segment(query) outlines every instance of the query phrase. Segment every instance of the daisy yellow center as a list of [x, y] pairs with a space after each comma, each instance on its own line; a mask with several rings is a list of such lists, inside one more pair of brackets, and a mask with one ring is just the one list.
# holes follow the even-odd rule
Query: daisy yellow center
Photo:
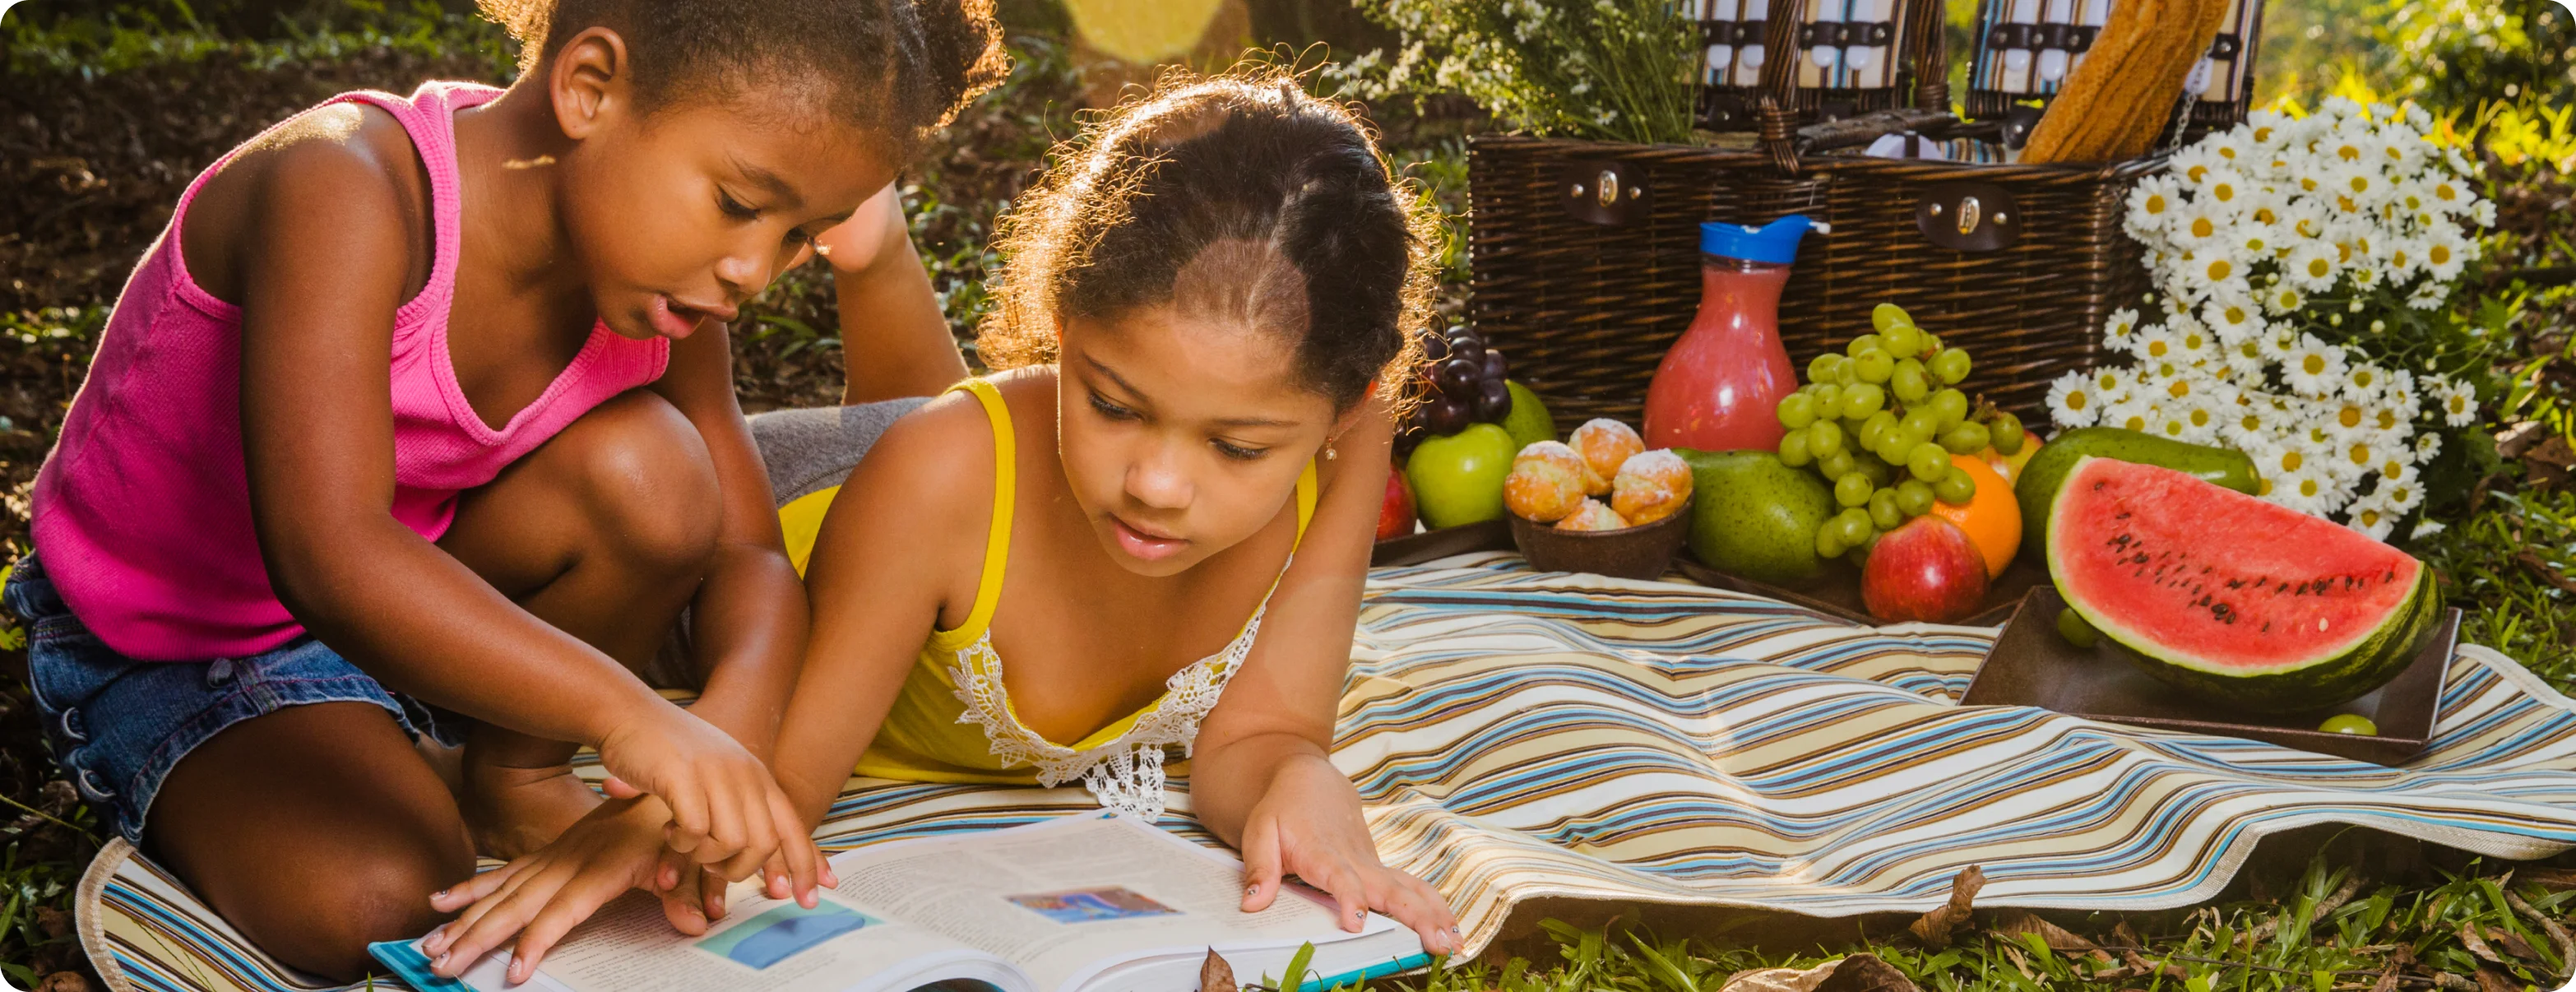
[[2217, 148], [2218, 154], [2223, 157], [2233, 160], [2237, 157], [2237, 151], [2234, 147], [2221, 145]]
[[2408, 253], [2401, 247], [2393, 252], [2391, 261], [2394, 266], [2401, 268], [2407, 267], [2410, 263]]
[[2304, 218], [2296, 225], [2296, 229], [2302, 236], [2311, 237], [2319, 237], [2322, 233], [2321, 223], [2312, 218]]
[[2321, 485], [2317, 479], [2304, 479], [2300, 481], [2299, 490], [2301, 496], [2313, 498], [2321, 494]]
[[2447, 410], [2453, 414], [2464, 414], [2467, 410], [2467, 404], [2465, 398], [2458, 396], [2452, 396], [2446, 402]]
[[2337, 247], [2338, 261], [2346, 264], [2350, 262], [2353, 252], [2353, 246], [2349, 243], [2338, 243]]
[[2150, 195], [2144, 202], [2144, 210], [2151, 215], [2160, 215], [2166, 212], [2168, 205], [2166, 199], [2160, 193]]
[[2255, 139], [2259, 142], [2266, 142], [2270, 141], [2274, 129], [2267, 126], [2256, 129], [2254, 133]]
[[2069, 393], [2066, 399], [2066, 404], [2070, 410], [2079, 411], [2084, 410], [2089, 404], [2089, 397], [2084, 392], [2076, 391]]
[[2258, 221], [2266, 224], [2277, 223], [2279, 216], [2269, 207], [2262, 207], [2255, 211], [2254, 216]]
[[2232, 265], [2227, 259], [2217, 259], [2210, 262], [2207, 270], [2208, 278], [2213, 281], [2224, 280], [2232, 274]]
[[2385, 431], [2395, 429], [2399, 420], [2393, 410], [2380, 410], [2376, 417], [2378, 429]]
[[2168, 353], [2170, 346], [2168, 342], [2161, 340], [2150, 341], [2147, 347], [2149, 357], [2162, 358]]
[[2457, 196], [2455, 188], [2450, 184], [2446, 182], [2437, 185], [2434, 190], [2435, 195], [2437, 199], [2447, 202], [2455, 200]]
[[2277, 301], [2279, 308], [2285, 311], [2297, 309], [2300, 301], [2298, 295], [2294, 292], [2285, 290], [2278, 296]]
[[2196, 427], [2206, 427], [2210, 422], [2210, 415], [2206, 410], [2194, 409], [2188, 414], [2192, 425]]
[[2403, 475], [2404, 466], [2402, 462], [2392, 459], [2383, 464], [2380, 469], [2382, 476], [2393, 481]]
[[2364, 414], [2358, 407], [2346, 406], [2338, 413], [2338, 419], [2342, 426], [2348, 429], [2360, 426]]
[[2357, 212], [2359, 208], [2356, 202], [2348, 196], [2337, 195], [2337, 208], [2346, 213]]
[[2193, 219], [2191, 230], [2194, 237], [2205, 238], [2214, 236], [2214, 224], [2209, 218], [2202, 217]]
[[2185, 335], [2183, 345], [2186, 351], [2197, 352], [2203, 349], [2206, 345], [2206, 339], [2196, 332]]
[[2235, 197], [2235, 191], [2231, 183], [2220, 182], [2212, 187], [2214, 197], [2221, 202], [2231, 202]]
[[2168, 387], [2167, 391], [2174, 399], [2182, 399], [2189, 395], [2191, 391], [2187, 382], [2177, 380]]
[[2191, 182], [2196, 184], [2203, 181], [2209, 167], [2201, 165], [2194, 165], [2187, 170], [2187, 176]]
[[2369, 192], [2371, 184], [2369, 178], [2365, 175], [2356, 174], [2349, 177], [2347, 184], [2351, 191], [2357, 194]]
[[2257, 496], [2267, 496], [2271, 494], [2274, 489], [2274, 483], [2269, 478], [2259, 480]]
[[2336, 154], [2340, 158], [2347, 161], [2356, 161], [2362, 156], [2359, 148], [2349, 143], [2338, 147]]
[[2224, 308], [2223, 315], [2227, 323], [2233, 325], [2242, 323], [2247, 319], [2247, 315], [2243, 308], [2232, 305]]
[[2436, 244], [2428, 249], [2427, 258], [2430, 263], [2437, 266], [2446, 264], [2452, 259], [2452, 253], [2446, 245]]
[[2302, 358], [2301, 367], [2308, 375], [2321, 375], [2326, 371], [2328, 362], [2322, 355], [2310, 354]]
[[2298, 180], [2303, 191], [2312, 192], [2317, 189], [2318, 184], [2313, 177], [2303, 176]]
[[2252, 341], [2247, 341], [2240, 346], [2240, 354], [2249, 359], [2259, 359], [2262, 353], [2260, 344]]
[[2366, 526], [2375, 526], [2380, 522], [2381, 514], [2374, 508], [2364, 508], [2358, 515], [2358, 522]]
[[2249, 413], [2240, 418], [2240, 425], [2243, 430], [2250, 432], [2260, 431], [2261, 425], [2261, 419], [2258, 415]]
[[2350, 448], [2349, 456], [2355, 466], [2367, 466], [2372, 459], [2373, 453], [2367, 444], [2357, 443]]
[[2145, 418], [2140, 415], [2131, 415], [2123, 424], [2124, 428], [2133, 431], [2143, 431], [2146, 426]]
[[2330, 274], [2332, 269], [2332, 263], [2321, 257], [2311, 259], [2307, 267], [2309, 274], [2314, 278], [2324, 278]]
[[2303, 456], [2301, 452], [2293, 450], [2285, 453], [2280, 460], [2280, 465], [2285, 472], [2297, 472], [2303, 464]]

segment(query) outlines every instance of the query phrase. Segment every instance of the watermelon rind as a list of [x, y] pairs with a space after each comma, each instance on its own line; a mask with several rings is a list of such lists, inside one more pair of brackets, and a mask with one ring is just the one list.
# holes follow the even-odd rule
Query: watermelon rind
[[2078, 491], [2071, 481], [2084, 474], [2085, 463], [2100, 460], [2087, 455], [2067, 474], [2070, 481], [2052, 500], [2049, 531], [2044, 535], [2053, 581], [2067, 605], [2117, 645], [2148, 675], [2204, 699], [2255, 713], [2300, 713], [2335, 707], [2378, 689], [2405, 669], [2436, 626], [2441, 612], [2431, 569], [2419, 566], [2411, 593], [2381, 623], [2341, 643], [2325, 646], [2311, 659], [2256, 669], [2228, 665], [2171, 647], [2141, 633], [2087, 601], [2081, 591], [2072, 587], [2056, 565], [2067, 552], [2074, 517], [2061, 512]]

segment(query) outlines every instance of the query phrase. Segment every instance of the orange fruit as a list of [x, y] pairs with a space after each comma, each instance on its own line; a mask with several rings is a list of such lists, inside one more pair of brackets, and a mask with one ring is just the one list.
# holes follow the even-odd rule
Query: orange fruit
[[1965, 506], [1936, 502], [1930, 514], [1947, 519], [1966, 533], [1985, 558], [1990, 580], [2001, 576], [2017, 553], [2022, 536], [2022, 523], [2019, 505], [2011, 484], [1980, 456], [1952, 454], [1952, 463], [1968, 473], [1975, 484], [1976, 493]]

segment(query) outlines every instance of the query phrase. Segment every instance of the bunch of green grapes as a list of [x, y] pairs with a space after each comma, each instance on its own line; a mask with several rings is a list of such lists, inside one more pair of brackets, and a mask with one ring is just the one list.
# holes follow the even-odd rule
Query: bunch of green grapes
[[1818, 554], [1831, 558], [1870, 544], [1877, 535], [1933, 510], [1935, 502], [1964, 506], [1976, 496], [1976, 480], [1951, 461], [1950, 454], [1975, 454], [1991, 446], [2004, 456], [2018, 452], [2026, 441], [2023, 425], [2011, 413], [1973, 407], [1958, 385], [1971, 371], [1971, 358], [1964, 349], [1944, 347], [1936, 335], [1917, 327], [1908, 313], [1894, 304], [1879, 304], [1872, 313], [1874, 332], [1854, 339], [1843, 354], [1821, 354], [1806, 367], [1808, 384], [1781, 400], [1776, 411], [1786, 431], [1777, 453], [1791, 467], [1813, 467], [1831, 486], [1842, 511], [1824, 522], [1815, 537]]

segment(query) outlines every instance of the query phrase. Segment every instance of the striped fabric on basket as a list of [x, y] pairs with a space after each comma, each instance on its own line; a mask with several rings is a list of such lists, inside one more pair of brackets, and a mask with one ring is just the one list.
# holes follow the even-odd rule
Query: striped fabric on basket
[[[1876, 629], [1846, 624], [1775, 601], [1692, 586], [1529, 571], [1515, 555], [1483, 555], [1373, 573], [1343, 704], [1334, 760], [1358, 782], [1383, 857], [1432, 881], [1458, 908], [1472, 948], [1494, 939], [1514, 904], [1540, 897], [1745, 906], [1823, 915], [1923, 911], [1942, 902], [1957, 871], [1978, 864], [1989, 878], [1979, 905], [2143, 910], [2195, 904], [2216, 895], [2262, 835], [2313, 823], [2352, 823], [2498, 857], [2534, 858], [2576, 846], [2576, 705], [2495, 651], [2466, 646], [2454, 660], [2433, 746], [2406, 769], [2390, 769], [2239, 740], [2116, 727], [2024, 708], [1954, 706], [1993, 636], [1990, 629], [1911, 625]], [[322, 988], [275, 965], [194, 900], [179, 883], [119, 842], [99, 856], [80, 892], [81, 935], [113, 987], [124, 989], [300, 990]], [[822, 832], [830, 846], [1020, 824], [1093, 806], [1081, 789], [1041, 790], [853, 781]], [[1176, 776], [1165, 826], [1213, 844], [1187, 817], [1186, 780]]]

